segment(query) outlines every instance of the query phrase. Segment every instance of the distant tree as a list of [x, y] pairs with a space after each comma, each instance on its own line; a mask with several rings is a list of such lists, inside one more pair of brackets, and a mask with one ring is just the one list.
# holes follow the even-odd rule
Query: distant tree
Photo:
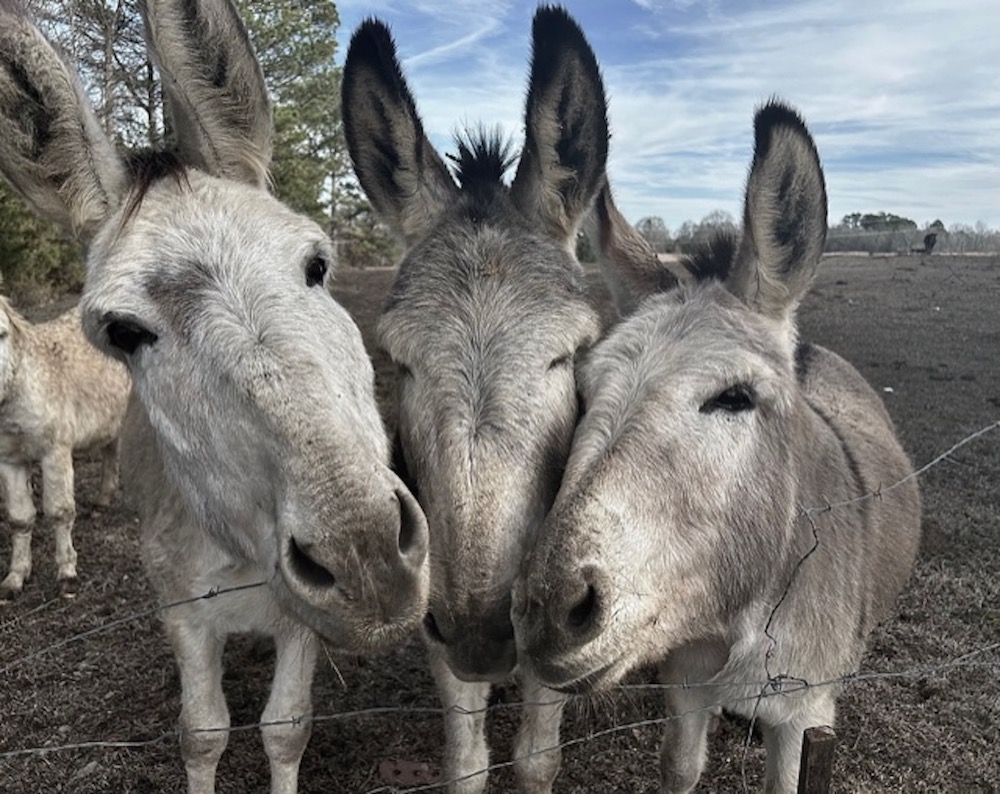
[[862, 214], [856, 212], [844, 216], [840, 224], [844, 229], [857, 230], [862, 228], [861, 222]]
[[335, 211], [339, 184], [348, 168], [340, 121], [340, 69], [334, 62], [339, 15], [334, 3], [288, 3], [281, 0], [235, 0], [248, 28], [272, 96], [275, 138], [271, 171], [276, 194], [293, 208], [310, 215], [321, 224], [329, 224]]
[[331, 234], [338, 248], [338, 257], [343, 265], [360, 268], [395, 265], [401, 253], [399, 244], [386, 226], [379, 221], [370, 205], [355, 182], [345, 182], [338, 191], [339, 201], [334, 217]]
[[28, 0], [28, 7], [47, 36], [61, 48], [81, 75], [88, 94], [107, 135], [113, 139], [128, 145], [156, 145], [162, 138], [161, 101], [158, 82], [146, 52], [138, 0]]
[[650, 245], [655, 253], [666, 253], [672, 250], [672, 244], [668, 230], [662, 218], [657, 216], [643, 217], [637, 222], [635, 227], [638, 232]]
[[867, 231], [901, 231], [917, 229], [917, 223], [910, 219], [882, 211], [877, 213], [868, 213], [861, 216], [860, 222], [861, 228]]
[[48, 297], [51, 293], [81, 289], [84, 277], [84, 266], [78, 247], [64, 240], [55, 226], [38, 220], [19, 197], [0, 179], [0, 268], [3, 292], [21, 301], [28, 301]]
[[732, 215], [726, 211], [718, 209], [707, 214], [697, 224], [689, 220], [684, 222], [678, 229], [675, 239], [676, 247], [683, 252], [688, 253], [696, 247], [703, 244], [719, 233], [735, 234], [739, 231], [739, 227]]

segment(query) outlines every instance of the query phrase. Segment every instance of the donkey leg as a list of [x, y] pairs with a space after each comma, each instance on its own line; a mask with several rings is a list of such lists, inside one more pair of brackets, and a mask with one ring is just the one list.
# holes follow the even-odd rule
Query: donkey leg
[[270, 766], [272, 794], [295, 794], [300, 763], [311, 734], [311, 688], [316, 662], [319, 642], [315, 634], [300, 625], [282, 627], [275, 635], [276, 649], [276, 664], [270, 696], [262, 716], [262, 738]]
[[563, 709], [566, 701], [565, 697], [541, 685], [532, 675], [521, 675], [521, 686], [523, 705], [521, 721], [515, 745], [515, 768], [521, 790], [527, 794], [549, 794], [560, 767], [562, 753], [559, 744], [560, 727]]
[[830, 690], [821, 691], [817, 690], [802, 698], [792, 700], [794, 710], [778, 722], [762, 723], [761, 729], [766, 751], [765, 793], [770, 794], [795, 794], [798, 790], [798, 782], [803, 735], [807, 728], [821, 726], [833, 726], [835, 717], [835, 698]]
[[24, 465], [5, 462], [0, 464], [0, 483], [5, 501], [7, 518], [12, 527], [12, 551], [9, 572], [0, 584], [0, 601], [10, 600], [21, 592], [24, 582], [29, 578], [32, 566], [31, 549], [32, 530], [34, 525], [36, 513], [32, 498], [28, 467]]
[[58, 582], [63, 595], [71, 598], [76, 592], [77, 571], [76, 567], [77, 555], [72, 542], [72, 531], [76, 513], [74, 493], [74, 475], [71, 447], [57, 447], [44, 456], [41, 460], [43, 512], [53, 525]]
[[693, 790], [703, 771], [706, 762], [708, 729], [714, 714], [711, 704], [700, 691], [678, 687], [666, 689], [667, 712], [662, 740], [660, 761], [662, 794], [681, 794]]
[[119, 444], [116, 440], [100, 448], [99, 452], [101, 461], [101, 482], [95, 505], [100, 508], [108, 507], [112, 503], [117, 491], [119, 479]]
[[168, 637], [173, 648], [181, 679], [180, 749], [186, 772], [189, 794], [214, 794], [216, 770], [219, 760], [227, 745], [230, 719], [222, 687], [222, 655], [224, 640], [217, 637], [211, 627], [199, 622], [168, 618], [166, 627]]
[[704, 769], [707, 753], [707, 737], [710, 726], [719, 714], [719, 699], [722, 695], [716, 687], [699, 686], [699, 682], [707, 681], [723, 667], [728, 656], [728, 649], [721, 643], [706, 641], [694, 643], [672, 652], [659, 666], [660, 681], [666, 686], [665, 697], [667, 712], [661, 749], [661, 793], [668, 794], [691, 791], [696, 785]]
[[485, 716], [491, 684], [484, 682], [463, 682], [453, 675], [442, 655], [431, 652], [431, 669], [445, 713], [445, 751], [443, 775], [447, 782], [447, 790], [452, 794], [481, 794], [486, 786], [489, 757], [485, 734]]

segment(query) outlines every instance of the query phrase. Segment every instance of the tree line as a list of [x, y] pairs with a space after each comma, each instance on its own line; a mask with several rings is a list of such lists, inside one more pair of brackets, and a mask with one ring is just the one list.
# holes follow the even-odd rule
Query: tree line
[[[825, 246], [828, 252], [900, 253], [924, 249], [928, 242], [935, 253], [955, 253], [1000, 252], [1000, 230], [989, 228], [982, 220], [973, 225], [957, 223], [946, 226], [939, 218], [920, 227], [913, 219], [882, 211], [871, 213], [852, 213], [844, 216], [839, 223], [830, 225]], [[740, 226], [730, 213], [715, 209], [697, 222], [690, 220], [683, 222], [672, 236], [662, 218], [655, 216], [641, 218], [634, 226], [657, 253], [688, 254], [720, 232], [738, 233]]]
[[[287, 3], [280, 0], [234, 0], [246, 24], [265, 75], [273, 106], [274, 150], [271, 172], [275, 194], [291, 207], [312, 217], [327, 229], [338, 246], [341, 260], [345, 265], [364, 266], [385, 261], [395, 256], [395, 243], [376, 219], [353, 177], [343, 135], [340, 114], [341, 67], [336, 63], [336, 34], [340, 20], [334, 3]], [[28, 9], [44, 32], [79, 73], [105, 132], [123, 148], [170, 145], [170, 119], [164, 115], [159, 77], [146, 54], [138, 0], [27, 0]], [[5, 291], [25, 298], [80, 288], [84, 277], [81, 253], [77, 245], [62, 238], [57, 230], [37, 220], [10, 187], [0, 181], [0, 263]]]

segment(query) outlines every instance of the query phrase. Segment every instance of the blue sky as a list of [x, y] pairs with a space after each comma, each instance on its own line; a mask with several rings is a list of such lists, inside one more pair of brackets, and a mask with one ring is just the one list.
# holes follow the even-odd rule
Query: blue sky
[[[661, 216], [671, 230], [718, 208], [740, 216], [743, 186], [752, 150], [752, 118], [755, 107], [774, 94], [799, 108], [815, 137], [825, 167], [832, 224], [849, 212], [887, 211], [910, 217], [922, 225], [935, 219], [1000, 227], [1000, 7], [998, 0], [904, 0], [892, 4], [878, 0], [567, 0], [564, 4], [584, 29], [601, 65], [608, 94], [612, 136], [609, 171], [622, 212], [633, 222], [646, 215]], [[365, 16], [374, 15], [389, 23], [427, 132], [440, 151], [452, 151], [451, 134], [464, 123], [500, 124], [511, 136], [521, 139], [530, 42], [530, 23], [537, 3], [471, 0], [341, 0], [340, 60], [353, 30]]]

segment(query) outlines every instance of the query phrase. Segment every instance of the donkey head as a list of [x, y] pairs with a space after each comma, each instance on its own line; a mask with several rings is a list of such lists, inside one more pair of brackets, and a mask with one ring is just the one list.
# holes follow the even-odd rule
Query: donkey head
[[[773, 100], [756, 114], [754, 159], [747, 187], [742, 240], [739, 245], [717, 245], [713, 256], [700, 255], [690, 265], [697, 284], [663, 291], [649, 275], [648, 263], [621, 255], [633, 248], [617, 237], [636, 233], [626, 224], [608, 224], [604, 250], [631, 284], [651, 285], [641, 309], [596, 346], [579, 372], [584, 413], [577, 431], [560, 493], [514, 588], [514, 618], [519, 650], [543, 681], [557, 687], [585, 687], [612, 683], [637, 663], [656, 658], [686, 642], [719, 637], [721, 622], [761, 588], [779, 544], [787, 544], [796, 504], [796, 468], [800, 456], [809, 452], [797, 445], [800, 397], [796, 380], [794, 310], [815, 272], [825, 241], [827, 208], [823, 176], [814, 144], [798, 114]], [[607, 218], [615, 214], [607, 191], [601, 198]]]
[[228, 0], [150, 0], [143, 8], [151, 53], [159, 68], [178, 144], [177, 153], [146, 153], [123, 159], [104, 135], [75, 78], [19, 9], [4, 0], [0, 21], [0, 170], [41, 216], [60, 222], [89, 241], [87, 285], [82, 303], [85, 330], [92, 343], [126, 363], [133, 379], [139, 428], [152, 431], [160, 466], [196, 521], [237, 560], [260, 568], [286, 610], [335, 641], [357, 648], [396, 639], [423, 616], [427, 591], [426, 524], [416, 501], [389, 468], [389, 450], [373, 396], [373, 372], [356, 326], [326, 291], [334, 259], [330, 240], [314, 222], [289, 210], [265, 190], [271, 147], [270, 109], [262, 75], [237, 12]]
[[525, 117], [526, 139], [512, 184], [502, 178], [512, 159], [498, 135], [476, 133], [458, 142], [457, 184], [425, 135], [386, 26], [369, 20], [354, 35], [344, 68], [344, 125], [357, 176], [376, 209], [406, 245], [406, 252], [379, 325], [380, 342], [399, 369], [398, 430], [403, 462], [416, 488], [431, 529], [431, 604], [424, 624], [431, 642], [445, 651], [453, 673], [468, 680], [505, 677], [515, 662], [509, 591], [522, 555], [555, 497], [577, 417], [574, 359], [599, 333], [598, 319], [585, 294], [580, 266], [572, 253], [578, 224], [603, 178], [608, 140], [604, 93], [596, 61], [580, 29], [562, 9], [542, 7], [534, 17], [532, 65]]

